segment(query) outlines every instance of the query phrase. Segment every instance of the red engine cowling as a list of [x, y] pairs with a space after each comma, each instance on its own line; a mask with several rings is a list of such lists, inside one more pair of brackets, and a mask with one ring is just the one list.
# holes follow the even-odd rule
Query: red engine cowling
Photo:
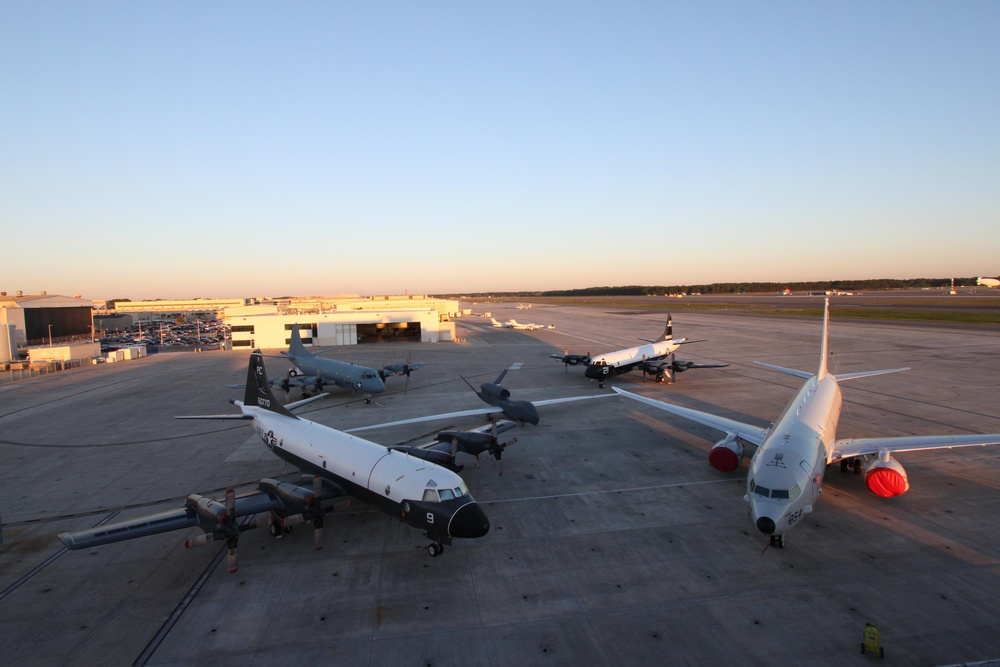
[[868, 465], [865, 471], [865, 482], [870, 491], [879, 496], [889, 498], [904, 494], [909, 488], [907, 475], [902, 465], [894, 459], [889, 458], [885, 459], [878, 458]]
[[739, 439], [734, 436], [730, 436], [714, 445], [709, 454], [709, 462], [714, 468], [723, 472], [731, 472], [737, 469], [740, 465], [743, 455], [743, 446]]

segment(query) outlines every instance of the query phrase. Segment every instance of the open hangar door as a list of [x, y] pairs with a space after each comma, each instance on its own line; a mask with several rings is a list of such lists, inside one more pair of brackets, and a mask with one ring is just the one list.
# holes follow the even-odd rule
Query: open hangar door
[[369, 343], [394, 342], [421, 342], [421, 328], [419, 322], [394, 322], [389, 323], [357, 324], [357, 340], [358, 344]]

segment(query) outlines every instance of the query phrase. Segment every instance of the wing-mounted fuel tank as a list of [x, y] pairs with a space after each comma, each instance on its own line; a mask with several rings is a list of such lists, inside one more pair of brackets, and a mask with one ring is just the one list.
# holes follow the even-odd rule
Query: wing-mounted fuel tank
[[908, 478], [903, 466], [886, 452], [880, 452], [879, 456], [871, 460], [865, 467], [865, 481], [868, 488], [871, 492], [879, 496], [889, 498], [904, 494], [909, 488]]
[[729, 434], [725, 439], [718, 442], [710, 449], [709, 462], [714, 468], [723, 472], [731, 472], [736, 470], [741, 464], [745, 451], [745, 447], [743, 442], [739, 437], [734, 434]]

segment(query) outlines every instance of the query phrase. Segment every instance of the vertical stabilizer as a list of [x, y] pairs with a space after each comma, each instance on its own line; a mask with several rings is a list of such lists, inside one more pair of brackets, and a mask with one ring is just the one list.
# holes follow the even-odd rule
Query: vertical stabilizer
[[824, 308], [824, 318], [822, 334], [821, 351], [821, 355], [819, 369], [817, 373], [817, 379], [823, 379], [828, 373], [828, 366], [827, 362], [828, 352], [828, 339], [829, 317], [829, 298], [826, 298]]
[[263, 357], [260, 350], [255, 350], [250, 356], [244, 401], [244, 406], [254, 406], [293, 418], [298, 419], [295, 415], [288, 410], [276, 399], [271, 390], [263, 363]]
[[672, 326], [672, 316], [669, 312], [666, 325], [665, 330], [661, 337], [654, 342], [673, 341]]
[[312, 356], [310, 352], [307, 351], [302, 342], [299, 330], [299, 324], [293, 324], [290, 336], [289, 348], [287, 354], [288, 357], [307, 356]]

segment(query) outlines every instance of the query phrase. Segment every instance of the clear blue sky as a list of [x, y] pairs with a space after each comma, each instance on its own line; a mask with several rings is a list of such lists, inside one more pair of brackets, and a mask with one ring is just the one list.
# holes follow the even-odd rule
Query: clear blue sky
[[967, 276], [1000, 274], [1000, 2], [576, 2], [5, 2], [0, 7], [0, 215], [4, 246], [0, 289], [139, 299], [301, 294], [544, 290], [605, 285]]

